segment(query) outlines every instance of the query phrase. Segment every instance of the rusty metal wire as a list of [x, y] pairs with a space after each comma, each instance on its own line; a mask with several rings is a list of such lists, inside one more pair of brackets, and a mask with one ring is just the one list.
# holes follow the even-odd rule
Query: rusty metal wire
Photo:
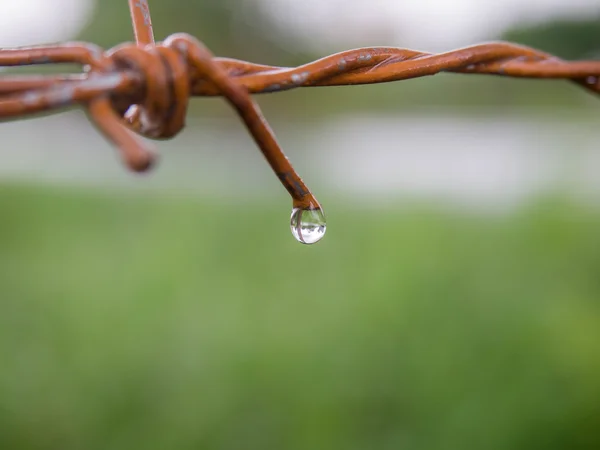
[[106, 51], [92, 44], [76, 42], [30, 48], [0, 49], [0, 66], [19, 66], [41, 64], [76, 63], [83, 66], [83, 73], [74, 75], [1, 75], [0, 80], [0, 119], [13, 118], [79, 104], [86, 110], [92, 122], [121, 152], [126, 165], [134, 171], [144, 171], [152, 166], [155, 156], [135, 135], [158, 139], [172, 138], [184, 128], [189, 97], [224, 96], [235, 108], [274, 171], [293, 199], [295, 208], [320, 209], [319, 203], [295, 171], [281, 150], [273, 133], [250, 94], [279, 92], [300, 87], [369, 84], [403, 80], [447, 72], [533, 78], [560, 78], [569, 80], [596, 94], [600, 94], [600, 61], [565, 61], [544, 52], [508, 42], [495, 42], [477, 45], [440, 54], [433, 54], [398, 48], [379, 47], [355, 49], [328, 56], [295, 68], [270, 66], [232, 59], [215, 57], [195, 38], [186, 34], [175, 34], [155, 44], [147, 0], [128, 0], [136, 42], [123, 44]]

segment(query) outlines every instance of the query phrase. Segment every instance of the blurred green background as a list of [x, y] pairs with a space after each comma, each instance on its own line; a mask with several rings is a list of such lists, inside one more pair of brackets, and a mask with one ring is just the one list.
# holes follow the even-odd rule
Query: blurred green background
[[[292, 240], [287, 223], [289, 201], [266, 168], [261, 172], [250, 167], [248, 179], [261, 178], [275, 195], [230, 196], [164, 188], [130, 190], [113, 186], [110, 173], [102, 186], [2, 175], [0, 192], [0, 450], [253, 449], [568, 450], [600, 448], [600, 210], [594, 201], [582, 202], [557, 186], [499, 213], [457, 208], [445, 201], [395, 194], [373, 202], [336, 191], [328, 195], [326, 182], [315, 182], [326, 201], [329, 231], [322, 243], [305, 247]], [[309, 117], [325, 124], [350, 112], [410, 115], [414, 109], [433, 114], [497, 117], [518, 113], [527, 117], [557, 117], [573, 126], [573, 138], [585, 132], [580, 120], [598, 112], [597, 100], [568, 83], [449, 75], [386, 85], [293, 91], [259, 98], [268, 118], [292, 125]], [[296, 49], [280, 45], [271, 25], [250, 2], [244, 2], [245, 20], [240, 20], [234, 1], [151, 0], [157, 38], [182, 30], [200, 37], [216, 54], [275, 64], [296, 65], [321, 56], [298, 41]], [[560, 17], [542, 23], [513, 25], [500, 36], [569, 58], [591, 58], [600, 51], [600, 17], [578, 20]], [[108, 47], [131, 38], [125, 1], [102, 0], [79, 37]], [[195, 102], [190, 114], [197, 120], [233, 117], [220, 98]], [[192, 152], [206, 152], [200, 138], [192, 143], [180, 137]], [[172, 169], [182, 177], [195, 177], [183, 164]], [[202, 155], [201, 164], [214, 171], [211, 154]], [[31, 134], [36, 121], [22, 122], [22, 133]], [[216, 175], [227, 183], [232, 174], [218, 168]], [[147, 181], [123, 173], [136, 186]], [[43, 152], [61, 155], [50, 142]], [[38, 159], [24, 163], [46, 169]], [[57, 135], [77, 131], [63, 126]], [[245, 152], [262, 164], [258, 152]], [[111, 164], [119, 164], [105, 145]], [[304, 142], [300, 132], [291, 147]], [[308, 167], [298, 152], [298, 166]]]

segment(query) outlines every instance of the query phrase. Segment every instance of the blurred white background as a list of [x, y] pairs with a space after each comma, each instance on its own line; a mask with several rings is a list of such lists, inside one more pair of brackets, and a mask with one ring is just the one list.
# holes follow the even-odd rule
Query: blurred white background
[[337, 48], [350, 44], [354, 46], [386, 45], [407, 47], [436, 52], [469, 45], [499, 31], [518, 21], [536, 22], [559, 16], [584, 17], [599, 10], [600, 1], [596, 0], [424, 0], [413, 1], [389, 0], [306, 0], [302, 1], [288, 0], [258, 0], [266, 14], [270, 14], [283, 27], [293, 30], [298, 39], [307, 39], [319, 50], [325, 45]]

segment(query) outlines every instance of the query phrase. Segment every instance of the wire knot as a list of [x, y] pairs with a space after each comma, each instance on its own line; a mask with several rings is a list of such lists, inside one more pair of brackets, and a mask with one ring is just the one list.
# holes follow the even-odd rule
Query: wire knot
[[166, 139], [176, 136], [184, 127], [190, 93], [190, 79], [186, 55], [172, 48], [159, 44], [142, 47], [132, 44], [125, 44], [111, 50], [108, 55], [115, 63], [118, 70], [129, 70], [139, 74], [141, 85], [137, 87], [140, 94], [133, 104], [118, 105], [118, 112], [124, 119], [130, 129], [143, 136], [153, 139]]

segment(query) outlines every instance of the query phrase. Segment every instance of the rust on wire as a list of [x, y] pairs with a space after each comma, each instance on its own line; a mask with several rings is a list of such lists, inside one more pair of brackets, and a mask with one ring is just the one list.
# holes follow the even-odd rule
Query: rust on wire
[[120, 151], [127, 166], [134, 171], [144, 171], [152, 166], [155, 156], [136, 135], [154, 139], [167, 139], [175, 136], [184, 128], [188, 101], [191, 96], [223, 96], [234, 107], [272, 168], [293, 199], [294, 207], [306, 210], [320, 209], [319, 203], [295, 171], [281, 149], [273, 133], [250, 94], [271, 93], [302, 87], [369, 84], [402, 80], [447, 72], [533, 78], [557, 78], [568, 79], [595, 93], [600, 93], [600, 61], [565, 61], [546, 53], [527, 47], [506, 42], [495, 42], [472, 46], [440, 54], [433, 54], [398, 48], [379, 47], [355, 49], [328, 56], [295, 68], [263, 65], [232, 59], [215, 57], [198, 39], [186, 34], [175, 34], [160, 42], [154, 41], [148, 0], [128, 0], [136, 43], [126, 43], [106, 51], [93, 44], [76, 42], [30, 48], [0, 49], [0, 66], [18, 66], [44, 64], [73, 63], [82, 65], [84, 73], [65, 75], [0, 75], [0, 118], [13, 118], [79, 104], [86, 110], [92, 122]]

